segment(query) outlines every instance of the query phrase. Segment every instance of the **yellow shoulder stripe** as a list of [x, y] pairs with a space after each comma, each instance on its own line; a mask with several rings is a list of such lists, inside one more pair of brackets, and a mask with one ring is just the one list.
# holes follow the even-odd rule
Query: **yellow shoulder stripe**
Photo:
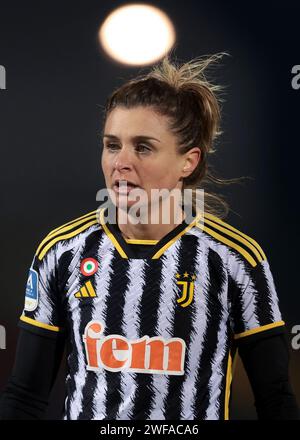
[[54, 230], [48, 234], [45, 238], [40, 244], [36, 252], [37, 255], [41, 250], [44, 245], [49, 241], [58, 236], [90, 220], [96, 220], [96, 210], [95, 212], [83, 217], [76, 220], [70, 222], [65, 225]]
[[94, 211], [92, 211], [84, 215], [74, 219], [62, 225], [51, 231], [50, 232], [48, 235], [49, 236], [61, 229], [78, 221], [79, 220], [86, 219], [86, 218], [94, 215], [95, 216], [97, 212], [96, 210]]
[[205, 212], [204, 215], [204, 221], [205, 223], [208, 219], [214, 222], [215, 227], [220, 226], [218, 227], [224, 226], [226, 230], [225, 232], [229, 235], [231, 235], [229, 229], [237, 234], [233, 236], [235, 237], [234, 238], [241, 240], [241, 237], [243, 237], [253, 245], [259, 252], [262, 258], [261, 259], [265, 260], [267, 259], [265, 254], [259, 244], [251, 237], [247, 235], [235, 228], [229, 224], [223, 221], [217, 217], [211, 214]]
[[196, 226], [200, 229], [206, 232], [210, 235], [227, 245], [235, 249], [246, 258], [253, 267], [257, 266], [257, 262], [250, 254], [250, 253], [245, 250], [245, 249], [234, 242], [221, 235], [209, 228], [204, 225], [205, 226], [199, 225], [197, 222]]
[[39, 254], [37, 253], [39, 260], [42, 260], [43, 258], [50, 248], [58, 242], [75, 236], [82, 232], [89, 227], [93, 225], [98, 223], [97, 219], [89, 222], [69, 233], [68, 233], [61, 235], [61, 234], [55, 237], [56, 236], [51, 236], [48, 243]]
[[38, 327], [53, 331], [57, 332], [61, 331], [61, 328], [56, 326], [54, 326], [40, 322], [30, 318], [23, 315], [21, 315], [19, 319], [34, 326]]
[[250, 249], [254, 254], [258, 260], [259, 261], [263, 260], [262, 259], [261, 255], [258, 251], [256, 247], [247, 240], [234, 232], [225, 228], [214, 222], [210, 220], [206, 219], [205, 219], [204, 223], [210, 225], [215, 228], [240, 242]]

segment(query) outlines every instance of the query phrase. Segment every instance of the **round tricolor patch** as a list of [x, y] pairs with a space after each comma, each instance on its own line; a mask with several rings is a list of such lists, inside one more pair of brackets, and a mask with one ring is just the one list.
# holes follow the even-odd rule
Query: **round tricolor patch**
[[89, 276], [94, 275], [98, 268], [98, 263], [95, 259], [91, 258], [86, 258], [81, 262], [80, 269], [81, 273], [86, 276]]

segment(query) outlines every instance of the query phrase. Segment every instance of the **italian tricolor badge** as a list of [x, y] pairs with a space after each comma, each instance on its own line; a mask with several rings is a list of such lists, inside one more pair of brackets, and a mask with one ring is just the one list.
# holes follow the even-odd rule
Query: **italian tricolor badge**
[[80, 269], [81, 273], [86, 276], [89, 276], [94, 275], [98, 268], [98, 263], [95, 259], [91, 258], [86, 258], [81, 262]]

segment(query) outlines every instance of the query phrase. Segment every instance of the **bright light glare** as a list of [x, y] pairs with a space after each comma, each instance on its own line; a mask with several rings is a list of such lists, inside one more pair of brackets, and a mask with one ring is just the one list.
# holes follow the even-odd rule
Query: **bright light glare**
[[99, 31], [99, 39], [103, 48], [108, 55], [119, 62], [130, 65], [144, 65], [154, 63], [163, 57], [173, 46], [176, 38], [174, 26], [168, 16], [158, 8], [152, 6], [139, 4], [131, 4], [116, 9], [106, 18]]

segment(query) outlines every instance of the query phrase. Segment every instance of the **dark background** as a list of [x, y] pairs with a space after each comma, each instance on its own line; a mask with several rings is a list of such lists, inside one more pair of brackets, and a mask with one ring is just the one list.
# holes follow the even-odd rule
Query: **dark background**
[[[7, 90], [0, 90], [1, 268], [0, 324], [7, 328], [7, 349], [0, 351], [0, 392], [6, 382], [12, 367], [18, 331], [16, 325], [22, 311], [27, 273], [37, 245], [50, 230], [97, 207], [96, 191], [104, 186], [100, 165], [101, 145], [99, 135], [101, 127], [101, 109], [108, 94], [125, 80], [136, 75], [140, 69], [124, 67], [110, 60], [98, 46], [97, 31], [104, 18], [116, 6], [129, 3], [124, 1], [98, 1], [78, 2], [49, 0], [44, 2], [23, 1], [0, 2], [0, 64], [6, 67]], [[233, 210], [227, 221], [259, 242], [268, 257], [277, 287], [282, 312], [292, 340], [291, 327], [300, 324], [299, 266], [298, 259], [299, 237], [297, 228], [299, 223], [298, 168], [300, 91], [291, 87], [292, 67], [300, 62], [300, 35], [298, 29], [300, 4], [295, 1], [276, 2], [266, 1], [237, 2], [228, 1], [167, 0], [148, 2], [162, 8], [174, 22], [177, 31], [176, 56], [182, 62], [195, 57], [223, 51], [230, 53], [213, 72], [214, 79], [226, 86], [226, 100], [223, 104], [223, 134], [218, 143], [218, 150], [212, 162], [219, 175], [227, 178], [245, 176], [253, 178], [242, 185], [234, 185], [223, 191]], [[231, 418], [256, 419], [252, 394], [243, 367], [238, 363], [234, 382]], [[291, 380], [299, 402], [300, 398], [300, 350], [291, 350]], [[49, 417], [56, 418], [62, 402], [63, 373], [62, 371], [52, 395]]]

